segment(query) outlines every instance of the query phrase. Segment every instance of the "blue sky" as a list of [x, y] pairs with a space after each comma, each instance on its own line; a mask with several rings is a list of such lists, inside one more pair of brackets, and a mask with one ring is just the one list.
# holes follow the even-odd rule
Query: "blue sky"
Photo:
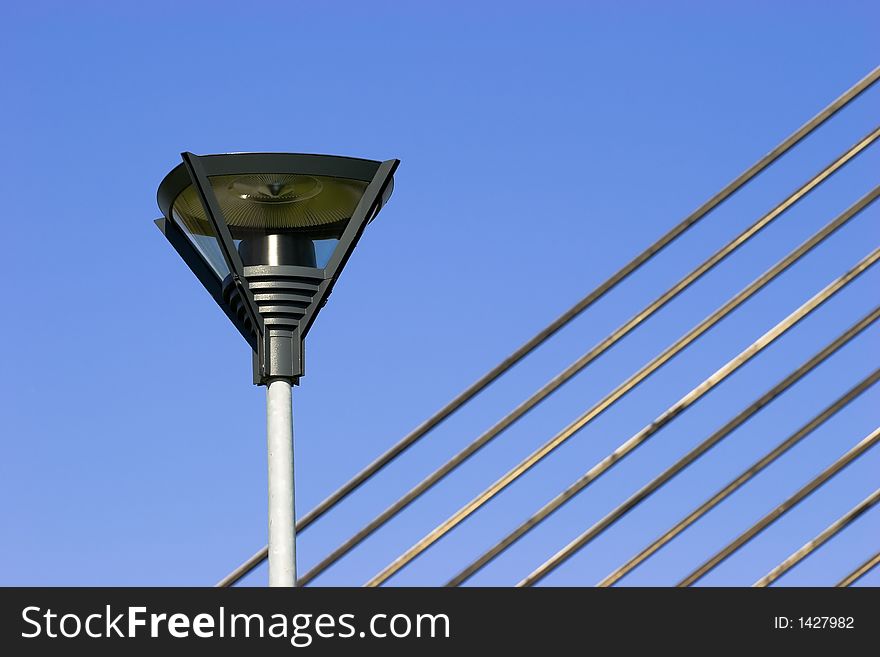
[[[5, 61], [4, 144], [6, 299], [2, 325], [0, 508], [2, 585], [210, 585], [265, 543], [264, 389], [251, 386], [247, 346], [154, 227], [156, 186], [182, 152], [291, 151], [402, 159], [392, 201], [366, 234], [307, 342], [307, 375], [295, 393], [297, 510], [304, 513], [878, 64], [877, 5], [869, 2], [653, 2], [235, 3], [28, 2], [7, 9], [0, 44]], [[739, 194], [299, 538], [299, 567], [302, 572], [565, 366], [877, 125], [880, 91], [875, 87]], [[876, 183], [880, 153], [876, 145], [315, 582], [359, 585]], [[389, 582], [437, 586], [878, 243], [880, 207], [872, 207]], [[474, 578], [473, 585], [512, 585], [876, 305], [880, 272], [872, 269]], [[875, 325], [544, 581], [547, 585], [595, 583], [878, 365], [880, 327]], [[878, 426], [880, 391], [873, 388], [621, 583], [671, 585]], [[877, 487], [880, 454], [877, 448], [703, 580], [705, 584], [750, 584]], [[831, 585], [879, 548], [880, 509], [875, 509], [779, 582]], [[265, 584], [265, 567], [245, 583]], [[880, 586], [880, 569], [860, 583]]]

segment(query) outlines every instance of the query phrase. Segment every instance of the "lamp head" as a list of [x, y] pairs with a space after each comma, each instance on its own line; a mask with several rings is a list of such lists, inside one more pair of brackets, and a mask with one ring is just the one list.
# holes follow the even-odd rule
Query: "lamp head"
[[[171, 243], [250, 343], [262, 361], [258, 378], [261, 383], [275, 375], [296, 379], [301, 373], [301, 341], [330, 292], [366, 224], [373, 220], [392, 192], [396, 159], [383, 162], [335, 156], [278, 153], [243, 153], [201, 156], [183, 153], [184, 162], [173, 169], [159, 185], [158, 202], [165, 218], [157, 222]], [[290, 344], [282, 350], [270, 345]]]

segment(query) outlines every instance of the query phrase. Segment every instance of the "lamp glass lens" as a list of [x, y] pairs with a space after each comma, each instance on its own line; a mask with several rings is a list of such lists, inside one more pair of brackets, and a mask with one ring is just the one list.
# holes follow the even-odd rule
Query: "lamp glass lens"
[[210, 223], [206, 218], [198, 219], [184, 215], [179, 210], [176, 202], [172, 208], [172, 217], [185, 234], [189, 240], [222, 281], [230, 272], [219, 245], [218, 239]]
[[[231, 234], [246, 264], [294, 264], [323, 268], [332, 253], [367, 186], [367, 182], [342, 178], [285, 173], [211, 176], [209, 180]], [[173, 202], [173, 216], [212, 264], [214, 255], [222, 259], [209, 223], [194, 188], [190, 185]]]

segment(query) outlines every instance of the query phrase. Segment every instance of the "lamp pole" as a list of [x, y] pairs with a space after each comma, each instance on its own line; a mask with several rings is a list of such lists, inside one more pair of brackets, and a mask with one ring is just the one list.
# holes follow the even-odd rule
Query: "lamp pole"
[[202, 156], [182, 153], [183, 163], [171, 171], [161, 183], [156, 197], [164, 216], [155, 223], [242, 335], [253, 351], [253, 384], [267, 386], [268, 518], [269, 586], [290, 587], [296, 586], [292, 398], [292, 385], [298, 385], [304, 373], [303, 340], [365, 228], [390, 197], [397, 160], [376, 161], [334, 156], [287, 153], [242, 153]]
[[268, 505], [269, 587], [294, 587], [296, 582], [293, 449], [292, 414], [292, 384], [290, 380], [276, 377], [267, 384], [267, 441], [268, 463]]

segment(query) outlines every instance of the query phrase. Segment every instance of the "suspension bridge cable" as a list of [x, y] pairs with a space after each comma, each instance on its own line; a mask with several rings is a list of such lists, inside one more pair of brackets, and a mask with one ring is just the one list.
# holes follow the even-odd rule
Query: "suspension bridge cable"
[[607, 576], [597, 584], [599, 588], [613, 585], [724, 500], [744, 485], [760, 472], [814, 431], [878, 381], [880, 377], [880, 367], [811, 419], [760, 459], [695, 509], [673, 527], [658, 538], [626, 563]]
[[[606, 400], [619, 398], [622, 393], [615, 397], [617, 391], [634, 387], [633, 381], [643, 372], [652, 371], [660, 366], [655, 364], [664, 356], [669, 358], [695, 339], [697, 329], [707, 325], [707, 320], [714, 319], [713, 324], [724, 315], [718, 313], [730, 306], [729, 302], [712, 315], [619, 387], [596, 406], [525, 459], [470, 502], [450, 517], [367, 582], [366, 586], [378, 586], [398, 571], [541, 460], [599, 413], [595, 409], [603, 410], [611, 405]], [[653, 423], [632, 437], [598, 466], [606, 469], [667, 423], [693, 402], [765, 347], [861, 274], [880, 258], [880, 248], [876, 248], [847, 272], [824, 288], [778, 324], [671, 407]], [[743, 292], [755, 288], [754, 282], [735, 296], [731, 301], [743, 296]]]
[[836, 587], [848, 587], [870, 572], [873, 568], [880, 564], [880, 552], [878, 552], [836, 584]]
[[[699, 221], [753, 179], [806, 137], [880, 80], [880, 65], [847, 90], [713, 196], [600, 285], [552, 322], [420, 425], [375, 459], [300, 519], [296, 524], [296, 531], [301, 532], [335, 506], [412, 445], [432, 430], [579, 315]], [[260, 550], [217, 583], [218, 588], [230, 586], [254, 569], [268, 557], [268, 546]]]
[[[752, 587], [767, 587], [788, 572], [799, 563], [857, 519], [880, 501], [880, 489], [878, 489], [830, 525], [813, 539], [809, 541], [766, 575], [754, 583]], [[880, 436], [880, 427], [873, 432]]]
[[[553, 563], [545, 569], [543, 576], [556, 568], [629, 512], [722, 440], [733, 432], [864, 330], [880, 317], [880, 305], [874, 311], [855, 324], [775, 385], [697, 446], [572, 541], [547, 563]], [[593, 477], [557, 504], [551, 503], [471, 564], [449, 582], [448, 587], [461, 584], [565, 503], [597, 477]]]
[[761, 532], [860, 456], [880, 440], [880, 428], [878, 428], [847, 452], [831, 465], [787, 499], [775, 508], [699, 567], [682, 580], [677, 586], [682, 587], [691, 586]]
[[729, 242], [629, 320], [619, 327], [480, 436], [425, 478], [300, 577], [299, 584], [306, 585], [366, 539], [424, 493], [524, 416], [591, 363], [725, 259], [852, 160], [880, 137], [880, 127], [877, 127], [817, 174], [793, 192], [788, 197]]
[[[729, 368], [730, 363], [689, 393], [652, 422], [617, 448], [614, 452], [601, 461], [571, 486], [546, 505], [527, 522], [531, 523], [524, 533], [530, 529], [572, 498], [629, 453], [641, 445], [678, 415], [741, 365], [758, 352], [754, 352], [732, 369]], [[584, 544], [594, 536], [592, 528], [587, 533], [571, 542], [518, 583], [517, 587], [532, 586], [545, 577], [569, 558]], [[723, 372], [723, 373], [710, 387], [708, 383]], [[795, 323], [812, 311], [810, 310], [798, 318]], [[821, 303], [831, 297], [827, 295]]]

